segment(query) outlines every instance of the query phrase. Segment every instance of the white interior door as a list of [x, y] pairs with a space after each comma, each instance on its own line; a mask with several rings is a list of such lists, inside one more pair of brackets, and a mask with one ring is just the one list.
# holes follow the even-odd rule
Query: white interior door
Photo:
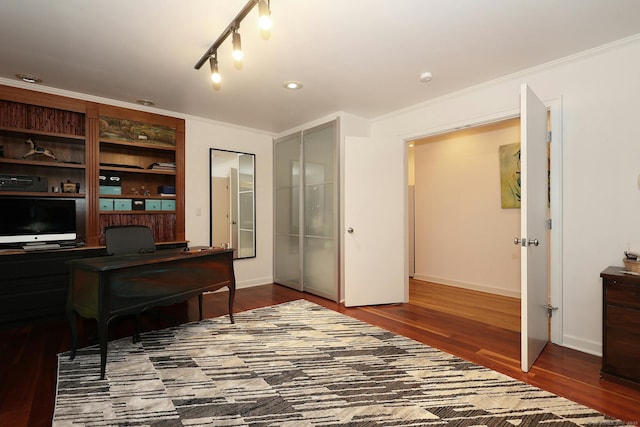
[[402, 141], [388, 139], [372, 138], [346, 137], [344, 149], [344, 190], [342, 199], [344, 208], [344, 296], [345, 306], [355, 306], [407, 302], [408, 296], [406, 206], [407, 208], [406, 191], [407, 186], [406, 171], [401, 165], [406, 165], [406, 147]]
[[527, 85], [523, 84], [521, 88], [521, 269], [521, 369], [527, 373], [548, 342], [548, 319], [547, 315], [548, 293], [548, 247], [546, 221], [548, 214], [548, 155], [546, 138], [547, 132], [547, 110], [545, 105], [531, 90]]

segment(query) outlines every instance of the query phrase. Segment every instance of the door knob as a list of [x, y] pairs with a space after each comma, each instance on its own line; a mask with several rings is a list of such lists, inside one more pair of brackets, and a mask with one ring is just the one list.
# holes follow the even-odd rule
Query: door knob
[[524, 247], [527, 247], [532, 245], [535, 246], [539, 246], [539, 242], [538, 239], [534, 239], [520, 238], [516, 237], [515, 239], [514, 237], [514, 245], [520, 245]]
[[354, 231], [355, 230], [351, 227], [350, 226], [347, 230], [348, 233], [353, 233]]

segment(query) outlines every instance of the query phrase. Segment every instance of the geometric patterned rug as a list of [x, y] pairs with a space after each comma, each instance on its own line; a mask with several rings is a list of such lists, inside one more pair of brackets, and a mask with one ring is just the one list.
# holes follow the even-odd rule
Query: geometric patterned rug
[[109, 342], [106, 380], [99, 380], [100, 360], [98, 346], [80, 349], [72, 362], [66, 352], [58, 356], [58, 380], [53, 426], [296, 426], [523, 426], [624, 425], [591, 409], [425, 345], [303, 300], [299, 300], [234, 314], [236, 324], [229, 324], [228, 315], [142, 334], [140, 342], [134, 344], [129, 337]]

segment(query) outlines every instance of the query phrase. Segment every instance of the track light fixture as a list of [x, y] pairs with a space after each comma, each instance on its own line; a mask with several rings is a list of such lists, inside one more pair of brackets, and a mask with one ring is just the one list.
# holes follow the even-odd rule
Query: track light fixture
[[258, 4], [259, 14], [259, 26], [261, 30], [265, 31], [269, 31], [271, 28], [271, 23], [270, 10], [268, 0], [259, 0]]
[[268, 32], [271, 26], [270, 7], [270, 0], [249, 0], [247, 4], [244, 6], [209, 49], [205, 52], [195, 65], [195, 69], [199, 70], [208, 59], [211, 67], [211, 76], [214, 88], [219, 89], [221, 80], [221, 77], [218, 71], [218, 59], [217, 52], [222, 43], [231, 35], [232, 39], [233, 53], [234, 60], [238, 62], [243, 59], [243, 54], [241, 46], [241, 39], [238, 31], [241, 22], [253, 8], [257, 3], [259, 11], [259, 23], [260, 29], [263, 35]]
[[243, 58], [243, 54], [241, 46], [241, 39], [240, 34], [236, 31], [238, 30], [234, 30], [232, 36], [232, 42], [233, 50], [232, 55], [234, 60], [240, 62]]
[[214, 88], [218, 89], [220, 85], [221, 81], [221, 76], [220, 76], [218, 68], [217, 53], [214, 53], [209, 59], [211, 70], [211, 78]]

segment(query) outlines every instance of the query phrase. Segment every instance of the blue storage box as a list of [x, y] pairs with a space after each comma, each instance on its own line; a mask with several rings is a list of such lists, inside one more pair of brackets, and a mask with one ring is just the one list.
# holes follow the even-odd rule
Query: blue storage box
[[161, 200], [161, 210], [172, 211], [173, 211], [176, 209], [176, 205], [175, 200]]
[[162, 186], [158, 186], [158, 194], [176, 194], [176, 191], [175, 186], [160, 185]]
[[114, 202], [114, 210], [119, 211], [127, 211], [132, 210], [132, 200], [130, 199], [115, 199]]
[[161, 200], [153, 199], [146, 199], [145, 202], [145, 210], [152, 211], [157, 211], [161, 210]]
[[99, 210], [102, 211], [113, 211], [114, 207], [114, 199], [104, 198], [100, 198], [99, 201]]
[[114, 186], [100, 185], [99, 188], [99, 193], [102, 195], [121, 195], [121, 187], [119, 186]]

